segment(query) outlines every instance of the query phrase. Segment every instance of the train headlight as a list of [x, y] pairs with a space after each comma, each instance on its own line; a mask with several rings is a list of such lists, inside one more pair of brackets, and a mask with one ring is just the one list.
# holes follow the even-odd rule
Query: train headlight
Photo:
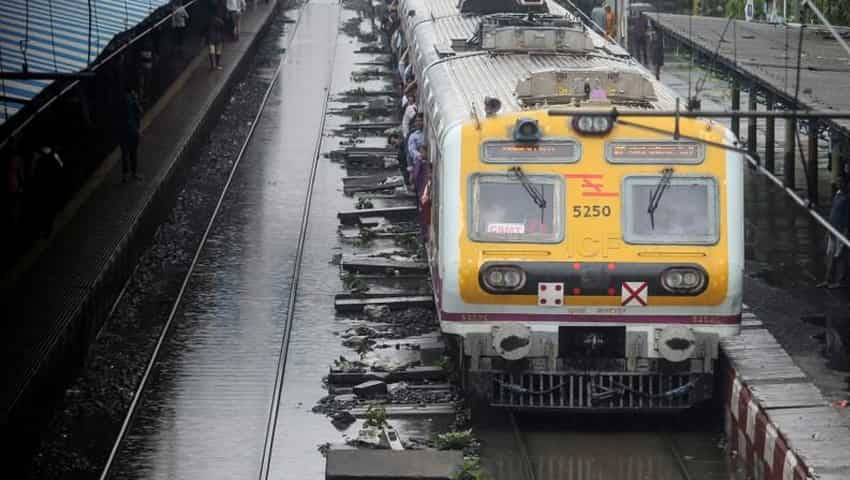
[[591, 116], [579, 116], [573, 117], [572, 124], [572, 128], [580, 134], [591, 135], [600, 135], [608, 133], [613, 127], [613, 121], [610, 116], [600, 115], [593, 115]]
[[514, 139], [519, 142], [534, 142], [539, 141], [542, 135], [537, 120], [526, 118], [521, 118], [517, 120], [514, 130]]
[[665, 270], [661, 276], [661, 283], [664, 288], [672, 293], [695, 293], [704, 289], [707, 282], [707, 277], [704, 271], [700, 269], [692, 267], [676, 267]]
[[519, 290], [525, 285], [526, 279], [525, 273], [522, 269], [512, 266], [501, 266], [495, 266], [487, 267], [481, 276], [485, 290], [496, 292], [506, 292]]

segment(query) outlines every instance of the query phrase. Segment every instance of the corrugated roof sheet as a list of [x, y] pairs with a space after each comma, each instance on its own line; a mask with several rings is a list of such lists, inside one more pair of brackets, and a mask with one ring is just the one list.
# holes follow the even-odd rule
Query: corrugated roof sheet
[[[26, 59], [30, 72], [50, 72], [73, 73], [84, 69], [93, 62], [115, 36], [134, 27], [163, 5], [169, 4], [169, 0], [91, 0], [91, 45], [89, 45], [89, 9], [87, 0], [0, 0], [0, 67], [5, 72], [21, 72], [25, 57], [21, 45], [26, 39]], [[0, 80], [0, 95], [12, 100], [0, 100], [0, 125], [6, 121], [53, 81], [47, 80]]]

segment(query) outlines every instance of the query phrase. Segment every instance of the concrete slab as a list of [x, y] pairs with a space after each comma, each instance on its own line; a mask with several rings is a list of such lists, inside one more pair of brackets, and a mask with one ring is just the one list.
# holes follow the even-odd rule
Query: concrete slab
[[806, 382], [801, 383], [754, 385], [750, 389], [756, 399], [768, 410], [775, 409], [809, 407], [824, 406], [828, 403], [821, 393], [812, 383]]
[[372, 480], [393, 479], [450, 480], [463, 464], [462, 452], [456, 451], [416, 450], [395, 451], [391, 450], [343, 449], [332, 449], [327, 454], [325, 480]]

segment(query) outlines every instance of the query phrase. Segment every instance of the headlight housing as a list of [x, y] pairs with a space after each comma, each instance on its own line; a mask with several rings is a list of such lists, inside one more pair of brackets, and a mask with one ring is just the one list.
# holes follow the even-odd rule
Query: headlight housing
[[673, 267], [662, 272], [660, 280], [664, 289], [672, 293], [700, 293], [707, 287], [707, 275], [702, 269], [695, 267]]
[[603, 115], [579, 115], [572, 118], [572, 129], [581, 134], [588, 135], [601, 135], [609, 133], [613, 127], [613, 119], [611, 116]]
[[526, 282], [526, 273], [519, 267], [508, 265], [496, 265], [485, 267], [480, 274], [480, 278], [482, 285], [487, 292], [499, 293], [517, 291], [523, 288]]

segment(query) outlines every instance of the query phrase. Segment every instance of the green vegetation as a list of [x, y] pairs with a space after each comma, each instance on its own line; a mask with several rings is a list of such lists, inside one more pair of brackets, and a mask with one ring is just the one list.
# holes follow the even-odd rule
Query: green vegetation
[[433, 447], [439, 450], [462, 450], [472, 445], [474, 440], [471, 429], [470, 430], [450, 432], [436, 435], [433, 439]]
[[483, 480], [486, 478], [482, 472], [479, 457], [465, 457], [464, 462], [460, 470], [453, 475], [452, 480]]

